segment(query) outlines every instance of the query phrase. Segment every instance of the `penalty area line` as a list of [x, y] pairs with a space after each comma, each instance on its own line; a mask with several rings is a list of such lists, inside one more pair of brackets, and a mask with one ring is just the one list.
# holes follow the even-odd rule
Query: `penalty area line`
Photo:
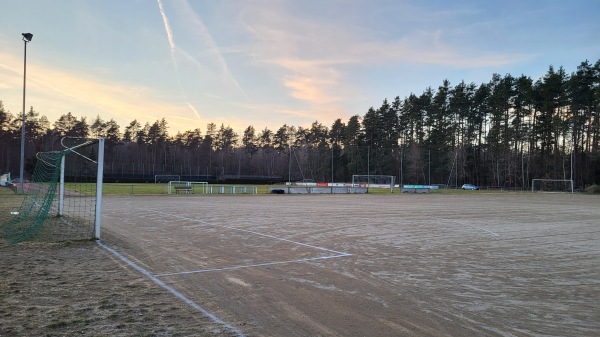
[[473, 225], [455, 219], [439, 218], [438, 219], [449, 222], [453, 222], [461, 225], [466, 226], [483, 231], [494, 236], [499, 237], [501, 236], [499, 234], [487, 229]]
[[469, 226], [473, 228], [481, 230], [490, 234], [497, 237], [500, 237], [500, 235], [492, 231], [488, 230], [487, 229], [472, 225], [468, 225], [467, 223], [467, 226]]
[[167, 216], [183, 220], [205, 224], [209, 226], [216, 227], [224, 228], [237, 231], [243, 232], [276, 240], [290, 243], [301, 246], [307, 247], [318, 250], [324, 251], [342, 256], [348, 256], [353, 254], [347, 253], [326, 248], [292, 240], [279, 237], [250, 230], [224, 225], [215, 224], [204, 221], [166, 212], [158, 211], [151, 209], [145, 209], [146, 211], [155, 213], [163, 216]]
[[115, 250], [103, 244], [100, 240], [96, 240], [96, 243], [101, 247], [109, 252], [119, 259], [138, 271], [147, 277], [156, 284], [169, 292], [173, 295], [192, 307], [202, 314], [210, 319], [214, 323], [218, 324], [239, 337], [245, 337], [245, 334], [240, 330], [234, 326], [224, 321], [202, 307], [181, 293], [159, 279], [140, 266], [119, 253]]
[[330, 259], [342, 257], [352, 256], [352, 254], [344, 254], [342, 255], [337, 255], [320, 257], [308, 258], [292, 260], [271, 262], [259, 263], [258, 264], [242, 265], [226, 267], [218, 268], [195, 270], [189, 271], [168, 273], [156, 274], [153, 276], [158, 277], [171, 276], [191, 274], [211, 272], [235, 270], [239, 269], [257, 267], [261, 267], [274, 265], [294, 263], [313, 261]]

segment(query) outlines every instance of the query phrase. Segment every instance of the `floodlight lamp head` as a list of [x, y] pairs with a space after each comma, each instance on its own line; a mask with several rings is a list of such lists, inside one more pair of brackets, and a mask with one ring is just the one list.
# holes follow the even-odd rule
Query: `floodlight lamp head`
[[28, 42], [30, 42], [33, 36], [33, 34], [29, 33], [22, 33], [23, 39], [23, 41]]

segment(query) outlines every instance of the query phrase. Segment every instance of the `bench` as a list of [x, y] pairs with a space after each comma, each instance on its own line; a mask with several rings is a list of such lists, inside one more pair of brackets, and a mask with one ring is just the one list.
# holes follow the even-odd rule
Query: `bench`
[[185, 192], [187, 194], [192, 193], [193, 191], [191, 186], [175, 186], [174, 189], [176, 194], [179, 194], [179, 192]]

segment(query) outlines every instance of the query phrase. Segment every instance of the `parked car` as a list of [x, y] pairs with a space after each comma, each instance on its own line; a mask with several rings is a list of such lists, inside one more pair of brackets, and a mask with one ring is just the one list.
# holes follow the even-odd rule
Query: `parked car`
[[463, 186], [462, 184], [462, 189], [465, 190], [479, 190], [479, 187], [476, 186], [471, 184], [464, 184]]

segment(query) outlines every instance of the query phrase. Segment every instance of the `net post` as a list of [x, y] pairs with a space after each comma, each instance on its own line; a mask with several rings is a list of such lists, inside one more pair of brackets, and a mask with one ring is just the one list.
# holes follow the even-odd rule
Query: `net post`
[[60, 170], [59, 196], [58, 215], [59, 216], [63, 216], [64, 206], [65, 181], [64, 175], [65, 169], [65, 160], [66, 155], [63, 153], [61, 157]]
[[95, 232], [94, 239], [98, 240], [100, 239], [101, 219], [102, 188], [103, 180], [104, 153], [104, 138], [100, 137], [98, 140], [98, 151], [97, 170], [96, 193], [96, 199], [95, 222]]
[[573, 179], [570, 180], [571, 186], [571, 192], [573, 195], [574, 191], [574, 183]]

